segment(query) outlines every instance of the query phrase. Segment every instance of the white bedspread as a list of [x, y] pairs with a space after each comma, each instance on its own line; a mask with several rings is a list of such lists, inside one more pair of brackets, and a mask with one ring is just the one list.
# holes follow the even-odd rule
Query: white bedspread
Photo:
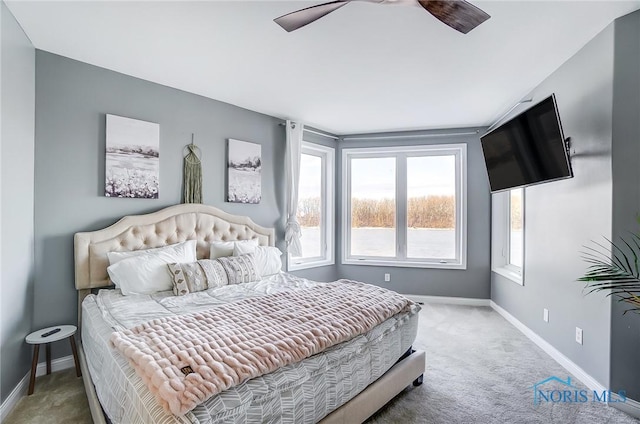
[[150, 295], [135, 295], [123, 296], [119, 290], [99, 290], [96, 301], [103, 313], [103, 318], [116, 330], [129, 329], [153, 319], [193, 313], [207, 310], [212, 306], [249, 298], [304, 288], [316, 287], [318, 283], [286, 273], [279, 273], [259, 281], [255, 282], [224, 286], [219, 288], [193, 293], [186, 296], [174, 296], [171, 290]]
[[415, 304], [410, 312], [398, 314], [367, 333], [352, 340], [333, 347], [322, 353], [264, 376], [250, 380], [211, 398], [183, 417], [168, 414], [158, 404], [123, 356], [109, 345], [109, 338], [114, 330], [127, 329], [157, 317], [166, 317], [202, 311], [216, 304], [299, 288], [314, 287], [317, 283], [285, 273], [281, 273], [259, 282], [224, 287], [183, 296], [175, 296], [170, 292], [149, 295], [123, 296], [116, 290], [101, 290], [99, 294], [88, 296], [83, 305], [83, 345], [89, 364], [89, 369], [102, 405], [113, 423], [149, 422], [160, 423], [258, 423], [263, 422], [314, 423], [354, 396], [385, 372], [410, 345], [415, 338], [419, 306]]
[[396, 293], [373, 285], [347, 280], [341, 280], [302, 290], [292, 290], [215, 306], [206, 311], [185, 315], [154, 319], [132, 329], [115, 332], [110, 341], [131, 363], [165, 409], [177, 415], [183, 415], [213, 395], [250, 379], [258, 377], [321, 352], [328, 348], [365, 333], [398, 313], [410, 311], [414, 302]]

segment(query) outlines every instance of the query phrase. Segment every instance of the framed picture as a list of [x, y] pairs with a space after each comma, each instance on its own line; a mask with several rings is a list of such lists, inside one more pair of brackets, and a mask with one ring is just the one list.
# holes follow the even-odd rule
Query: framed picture
[[106, 197], [159, 199], [159, 124], [107, 114], [106, 119], [106, 146], [105, 193]]
[[227, 202], [242, 203], [258, 204], [261, 200], [261, 145], [254, 143], [231, 139], [228, 139], [228, 173]]

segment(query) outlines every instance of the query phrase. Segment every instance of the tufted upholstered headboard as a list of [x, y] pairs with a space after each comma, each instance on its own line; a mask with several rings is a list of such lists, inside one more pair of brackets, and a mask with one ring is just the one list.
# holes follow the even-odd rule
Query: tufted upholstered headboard
[[107, 271], [108, 261], [107, 252], [118, 251], [129, 251], [159, 247], [193, 239], [197, 239], [197, 255], [199, 259], [209, 258], [209, 243], [216, 241], [227, 241], [253, 239], [258, 239], [260, 245], [275, 245], [275, 229], [261, 227], [245, 216], [232, 215], [214, 207], [200, 204], [179, 204], [149, 214], [126, 216], [111, 226], [100, 230], [76, 233], [74, 237], [75, 281], [76, 290], [81, 291], [79, 302], [94, 288], [110, 286]]

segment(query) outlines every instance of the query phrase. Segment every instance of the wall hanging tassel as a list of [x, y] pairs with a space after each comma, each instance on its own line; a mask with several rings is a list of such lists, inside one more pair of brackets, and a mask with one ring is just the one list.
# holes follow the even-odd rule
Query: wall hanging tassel
[[200, 150], [193, 142], [193, 133], [191, 144], [187, 145], [188, 153], [184, 158], [183, 179], [184, 184], [183, 195], [183, 203], [202, 203], [202, 178], [201, 161], [198, 154]]

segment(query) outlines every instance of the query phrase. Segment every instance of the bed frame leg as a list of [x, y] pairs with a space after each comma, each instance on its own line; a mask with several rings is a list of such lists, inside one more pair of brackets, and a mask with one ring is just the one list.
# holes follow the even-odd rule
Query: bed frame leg
[[413, 386], [416, 387], [417, 387], [423, 384], [423, 374], [421, 374], [418, 378], [413, 381]]

